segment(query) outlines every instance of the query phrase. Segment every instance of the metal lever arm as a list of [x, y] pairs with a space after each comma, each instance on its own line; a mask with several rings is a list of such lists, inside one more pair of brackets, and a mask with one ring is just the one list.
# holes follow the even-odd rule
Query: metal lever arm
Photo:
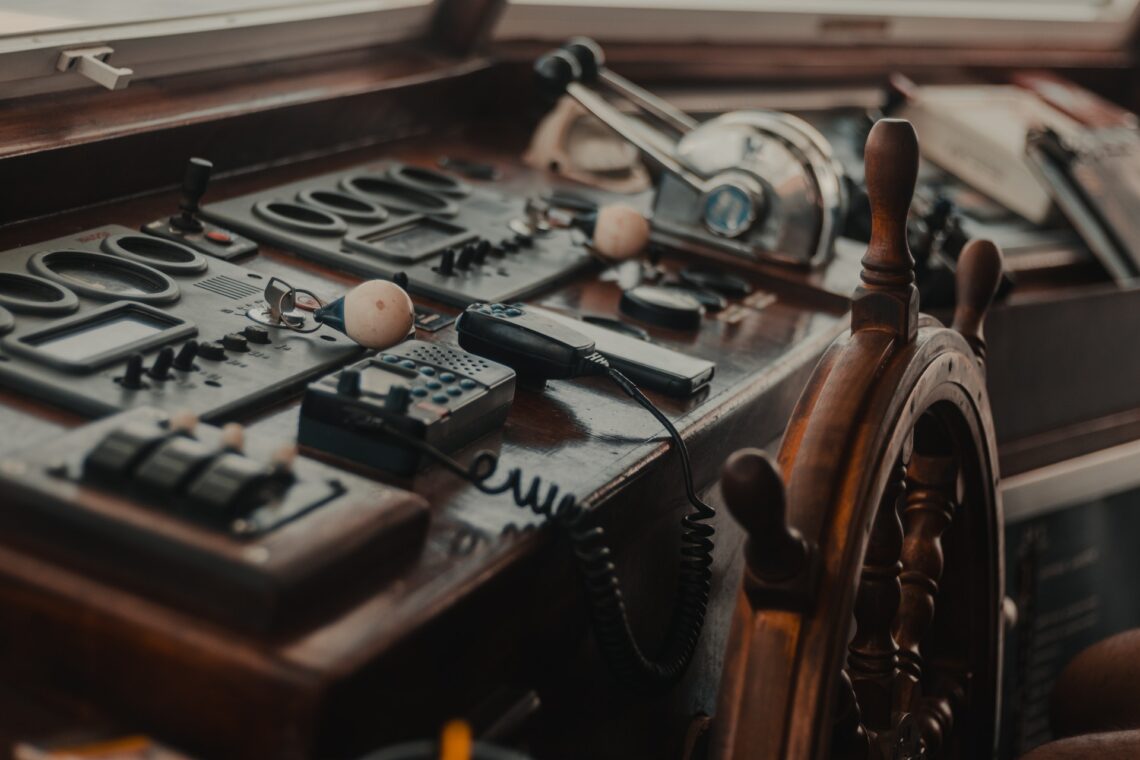
[[588, 37], [574, 37], [561, 48], [576, 58], [582, 70], [581, 82], [588, 84], [597, 82], [605, 86], [611, 91], [633, 103], [682, 135], [697, 127], [697, 121], [671, 104], [625, 78], [608, 69], [605, 65], [604, 54], [599, 44]]
[[560, 49], [543, 56], [535, 64], [535, 71], [540, 87], [551, 101], [566, 93], [580, 105], [649, 158], [699, 192], [706, 192], [706, 183], [682, 164], [675, 156], [673, 150], [674, 142], [650, 126], [631, 119], [582, 82], [583, 76], [582, 68], [576, 56], [566, 50]]

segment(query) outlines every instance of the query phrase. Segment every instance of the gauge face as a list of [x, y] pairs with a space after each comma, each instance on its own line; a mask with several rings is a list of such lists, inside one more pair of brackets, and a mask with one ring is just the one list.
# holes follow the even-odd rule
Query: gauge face
[[168, 276], [149, 266], [113, 255], [83, 251], [60, 250], [36, 254], [28, 264], [37, 273], [61, 283], [81, 295], [100, 300], [126, 299], [147, 302], [168, 302], [178, 299], [178, 287]]
[[755, 217], [755, 209], [753, 201], [748, 192], [742, 188], [731, 184], [726, 184], [715, 188], [706, 195], [704, 206], [704, 222], [709, 229], [716, 234], [727, 237], [736, 237], [748, 229]]

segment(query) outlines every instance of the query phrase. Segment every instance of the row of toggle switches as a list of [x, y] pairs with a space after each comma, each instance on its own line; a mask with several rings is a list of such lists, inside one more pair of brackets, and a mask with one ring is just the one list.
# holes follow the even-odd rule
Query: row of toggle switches
[[151, 367], [145, 368], [143, 354], [135, 354], [128, 358], [124, 374], [115, 380], [124, 388], [131, 390], [147, 388], [146, 378], [160, 383], [174, 378], [170, 371], [191, 372], [198, 370], [193, 361], [198, 358], [214, 361], [221, 361], [227, 358], [227, 352], [244, 353], [250, 351], [250, 343], [262, 345], [271, 343], [269, 329], [259, 325], [248, 325], [240, 332], [229, 333], [220, 340], [201, 343], [193, 340], [188, 341], [176, 352], [171, 346], [159, 350]]
[[533, 236], [524, 234], [515, 234], [513, 238], [505, 238], [496, 245], [485, 239], [466, 244], [458, 250], [452, 247], [447, 248], [442, 251], [439, 263], [434, 269], [438, 273], [444, 275], [453, 275], [456, 269], [467, 270], [473, 265], [478, 266], [484, 265], [489, 255], [500, 257], [507, 253], [517, 252], [522, 247], [532, 247], [534, 243]]

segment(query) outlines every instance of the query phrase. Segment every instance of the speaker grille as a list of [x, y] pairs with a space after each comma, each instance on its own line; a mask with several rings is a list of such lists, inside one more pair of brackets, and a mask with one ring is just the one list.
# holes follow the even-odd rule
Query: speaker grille
[[194, 286], [234, 300], [242, 300], [260, 292], [258, 288], [249, 284], [224, 275], [219, 275], [194, 284]]

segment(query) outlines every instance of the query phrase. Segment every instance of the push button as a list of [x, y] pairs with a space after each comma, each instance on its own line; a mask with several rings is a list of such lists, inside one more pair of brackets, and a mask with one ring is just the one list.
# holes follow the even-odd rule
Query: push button
[[271, 340], [269, 331], [266, 327], [258, 325], [250, 325], [245, 327], [242, 333], [249, 342], [257, 344], [269, 344]]
[[225, 347], [220, 343], [213, 341], [199, 344], [197, 354], [201, 358], [213, 361], [220, 361], [226, 359]]
[[248, 352], [249, 349], [248, 340], [242, 333], [229, 333], [222, 340], [222, 345], [225, 350], [239, 352]]
[[234, 242], [232, 236], [220, 230], [211, 230], [205, 233], [204, 237], [214, 243], [221, 246], [229, 246]]

